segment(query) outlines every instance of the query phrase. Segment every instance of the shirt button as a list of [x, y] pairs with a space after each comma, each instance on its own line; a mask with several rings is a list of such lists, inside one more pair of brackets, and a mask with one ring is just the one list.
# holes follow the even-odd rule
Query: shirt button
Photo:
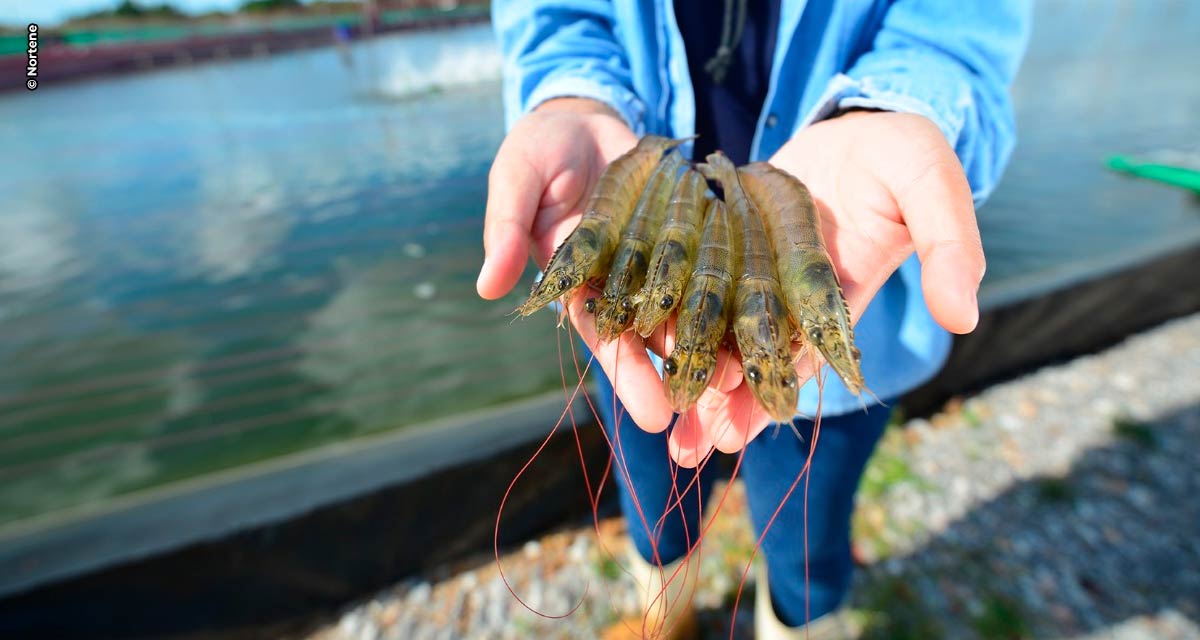
[[778, 122], [778, 116], [773, 113], [769, 113], [765, 121], [765, 125], [772, 128], [776, 126]]

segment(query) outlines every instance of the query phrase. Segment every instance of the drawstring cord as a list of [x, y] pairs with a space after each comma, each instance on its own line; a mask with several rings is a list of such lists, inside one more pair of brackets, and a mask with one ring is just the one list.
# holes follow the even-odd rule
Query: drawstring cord
[[[743, 34], [746, 14], [746, 0], [725, 0], [724, 7], [721, 43], [716, 53], [705, 64], [704, 69], [712, 78], [714, 82], [718, 84], [722, 83], [728, 70], [735, 49], [738, 45]], [[734, 22], [734, 2], [737, 2], [736, 19], [736, 26]]]

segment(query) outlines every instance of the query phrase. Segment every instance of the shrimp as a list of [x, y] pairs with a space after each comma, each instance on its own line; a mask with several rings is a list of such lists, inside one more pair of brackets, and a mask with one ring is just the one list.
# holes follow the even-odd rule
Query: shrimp
[[515, 312], [526, 317], [556, 299], [569, 293], [588, 281], [602, 276], [609, 265], [621, 234], [647, 181], [665, 152], [692, 138], [674, 140], [658, 136], [649, 135], [642, 138], [633, 149], [614, 160], [602, 173], [578, 225], [552, 255], [541, 279], [535, 283], [528, 298]]
[[701, 171], [721, 184], [726, 202], [731, 212], [737, 247], [742, 251], [734, 301], [733, 331], [742, 358], [743, 368], [752, 393], [775, 421], [790, 421], [795, 416], [799, 390], [798, 377], [790, 357], [792, 331], [765, 228], [757, 208], [743, 190], [733, 163], [720, 151], [707, 156], [708, 165], [700, 165]]
[[682, 413], [695, 403], [705, 388], [716, 366], [718, 346], [726, 334], [734, 293], [734, 275], [738, 270], [737, 255], [732, 246], [732, 232], [727, 208], [722, 200], [710, 199], [695, 264], [682, 299], [676, 330], [675, 350], [664, 361], [664, 382], [669, 402], [676, 411]]
[[738, 169], [743, 187], [761, 211], [774, 249], [779, 276], [790, 316], [805, 343], [818, 350], [852, 393], [859, 394], [865, 387], [860, 365], [861, 355], [854, 342], [850, 313], [838, 278], [825, 247], [818, 214], [811, 194], [803, 183], [791, 175], [766, 163], [755, 163]]
[[695, 261], [707, 204], [706, 200], [707, 184], [702, 174], [688, 168], [679, 181], [667, 209], [665, 221], [659, 233], [645, 284], [632, 300], [638, 311], [633, 326], [642, 337], [648, 337], [680, 303]]
[[663, 216], [680, 170], [688, 162], [676, 151], [671, 151], [661, 162], [648, 181], [621, 235], [602, 295], [599, 299], [588, 299], [585, 309], [595, 313], [597, 334], [600, 340], [606, 342], [613, 339], [626, 329], [634, 319], [634, 308], [631, 297], [643, 285], [653, 247], [654, 234], [661, 225]]

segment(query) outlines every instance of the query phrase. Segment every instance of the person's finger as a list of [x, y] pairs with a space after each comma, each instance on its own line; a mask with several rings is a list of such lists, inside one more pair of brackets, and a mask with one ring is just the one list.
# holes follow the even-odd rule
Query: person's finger
[[743, 384], [728, 392], [709, 386], [686, 415], [688, 421], [678, 420], [669, 438], [669, 454], [679, 465], [686, 467], [694, 467], [715, 449], [725, 453], [739, 452], [770, 421], [765, 409], [759, 407], [747, 385]]
[[711, 440], [706, 437], [700, 421], [699, 410], [694, 407], [679, 416], [675, 423], [668, 441], [670, 457], [683, 468], [695, 468], [713, 449]]
[[949, 147], [929, 152], [927, 162], [898, 171], [895, 184], [904, 185], [893, 191], [922, 265], [922, 288], [932, 316], [946, 329], [955, 333], [967, 333], [973, 330], [978, 321], [977, 291], [984, 273], [985, 261], [970, 188], [960, 164]]
[[593, 318], [584, 308], [587, 291], [577, 291], [568, 305], [571, 320], [582, 338], [592, 350], [598, 362], [613, 383], [614, 391], [625, 407], [629, 416], [638, 427], [650, 433], [663, 432], [670, 424], [673, 412], [663, 391], [661, 378], [646, 352], [645, 344], [635, 332], [626, 331], [613, 340], [603, 344], [598, 341]]
[[[696, 420], [700, 423], [702, 435], [694, 439], [690, 450], [683, 441], [678, 443], [672, 442], [671, 454], [678, 460], [701, 456], [713, 448], [723, 453], [734, 453], [740, 450], [761, 433], [771, 421], [769, 413], [760, 404], [747, 384], [743, 383], [728, 391], [715, 387], [707, 388], [696, 404]], [[799, 383], [804, 384], [812, 375], [817, 362], [814, 358], [799, 354], [795, 362]]]
[[[718, 353], [718, 363], [714, 379], [687, 414], [691, 425], [680, 432], [680, 419], [669, 439], [669, 453], [681, 466], [692, 467], [715, 449], [725, 453], [734, 453], [742, 448], [763, 430], [770, 420], [769, 414], [762, 408], [744, 380], [739, 357], [722, 347]], [[800, 345], [794, 345], [795, 364], [801, 385], [813, 375], [814, 359], [800, 356]]]
[[721, 392], [730, 392], [739, 386], [743, 380], [743, 371], [739, 357], [735, 358], [728, 349], [721, 347], [718, 351], [714, 378], [709, 386]]
[[666, 320], [647, 336], [644, 340], [645, 345], [653, 352], [661, 357], [667, 357], [675, 348], [675, 334], [677, 317], [673, 314]]
[[728, 399], [717, 413], [709, 427], [715, 448], [724, 453], [735, 453], [742, 449], [770, 423], [770, 416], [766, 409], [761, 406], [750, 390], [748, 383], [744, 383], [728, 394]]
[[496, 299], [508, 293], [520, 278], [528, 255], [531, 226], [536, 215], [545, 185], [543, 177], [525, 158], [521, 152], [503, 144], [490, 170], [484, 228], [485, 259], [477, 280], [477, 291], [484, 299]]

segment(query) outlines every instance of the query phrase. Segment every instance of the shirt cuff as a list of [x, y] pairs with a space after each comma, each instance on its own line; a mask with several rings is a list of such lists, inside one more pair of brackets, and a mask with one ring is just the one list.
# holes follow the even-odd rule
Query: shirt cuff
[[925, 117], [937, 125], [951, 146], [956, 145], [962, 126], [961, 118], [955, 118], [948, 114], [941, 113], [931, 104], [904, 92], [898, 91], [887, 83], [869, 77], [859, 80], [844, 74], [839, 74], [832, 78], [823, 94], [799, 125], [800, 129], [829, 118], [839, 111], [852, 108], [862, 108], [914, 114]]
[[525, 99], [525, 113], [530, 112], [546, 101], [557, 98], [584, 98], [596, 100], [614, 109], [637, 136], [644, 136], [645, 106], [635, 93], [621, 85], [601, 82], [577, 76], [566, 75], [545, 79]]

